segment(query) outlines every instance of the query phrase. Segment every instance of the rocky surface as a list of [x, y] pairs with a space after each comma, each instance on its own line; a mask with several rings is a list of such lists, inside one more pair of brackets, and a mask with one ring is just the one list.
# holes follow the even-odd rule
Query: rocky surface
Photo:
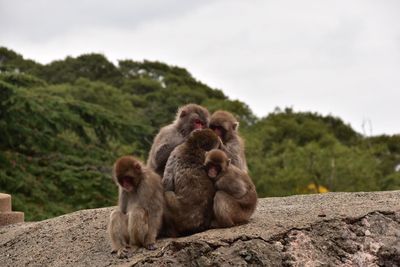
[[10, 224], [24, 222], [24, 214], [25, 213], [21, 212], [12, 211], [12, 206], [11, 195], [2, 193], [0, 193], [0, 227]]
[[227, 265], [284, 266], [400, 266], [400, 190], [390, 192], [358, 193], [332, 193], [316, 195], [304, 195], [281, 198], [272, 198], [260, 199], [258, 208], [250, 223], [227, 229], [214, 229], [186, 237], [174, 239], [170, 238], [158, 240], [156, 251], [137, 250], [127, 259], [118, 259], [111, 252], [106, 230], [108, 217], [113, 208], [85, 210], [39, 222], [30, 222], [0, 227], [0, 266], [106, 266], [115, 265], [138, 266], [146, 265], [165, 266], [223, 266]]

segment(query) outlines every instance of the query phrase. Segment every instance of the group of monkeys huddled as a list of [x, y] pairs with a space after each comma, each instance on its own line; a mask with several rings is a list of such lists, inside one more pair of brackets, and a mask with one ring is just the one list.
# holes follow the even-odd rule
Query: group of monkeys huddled
[[217, 111], [210, 116], [208, 110], [200, 105], [188, 104], [178, 109], [177, 115], [174, 122], [162, 128], [156, 136], [152, 145], [146, 165], [131, 156], [125, 156], [118, 159], [115, 163], [113, 169], [113, 179], [119, 189], [118, 209], [111, 213], [108, 229], [113, 251], [117, 253], [118, 257], [125, 257], [130, 247], [142, 246], [150, 250], [155, 249], [155, 242], [158, 235], [174, 237], [192, 234], [211, 228], [228, 227], [247, 222], [255, 210], [257, 203], [257, 194], [254, 184], [248, 174], [243, 142], [238, 133], [238, 122], [231, 113], [224, 111]]

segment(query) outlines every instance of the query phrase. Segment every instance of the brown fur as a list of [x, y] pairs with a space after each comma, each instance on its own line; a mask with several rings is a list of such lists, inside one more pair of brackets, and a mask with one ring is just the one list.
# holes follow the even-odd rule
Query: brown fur
[[175, 148], [168, 160], [165, 170], [163, 181], [164, 189], [169, 189], [165, 193], [166, 206], [165, 221], [166, 235], [175, 236], [190, 234], [204, 230], [210, 227], [212, 215], [212, 203], [215, 191], [212, 181], [208, 177], [203, 167], [203, 163], [205, 158], [205, 152], [220, 146], [220, 140], [212, 130], [207, 129], [192, 132], [187, 141]]
[[247, 173], [248, 169], [245, 154], [244, 145], [244, 141], [239, 135], [238, 131], [239, 123], [232, 114], [226, 111], [221, 111], [221, 110], [213, 113], [210, 119], [210, 128], [214, 130], [217, 134], [220, 133], [219, 135], [223, 143], [221, 148], [227, 155], [231, 160], [232, 164], [236, 166], [243, 171]]
[[[206, 158], [204, 163], [207, 173], [211, 179], [215, 180], [215, 187], [217, 191], [214, 198], [213, 207], [214, 216], [218, 227], [228, 227], [247, 222], [255, 210], [257, 203], [257, 195], [254, 184], [248, 174], [231, 164], [226, 154], [222, 150], [214, 149], [207, 153], [206, 154]], [[217, 175], [214, 177], [215, 172], [214, 168], [218, 171]]]
[[170, 154], [174, 148], [185, 141], [190, 133], [195, 129], [197, 120], [203, 124], [203, 128], [208, 127], [210, 115], [208, 111], [204, 107], [194, 104], [188, 104], [178, 109], [177, 115], [175, 120], [173, 123], [162, 128], [156, 136], [152, 145], [147, 162], [147, 166], [149, 167], [161, 176], [163, 176], [164, 168]]
[[142, 246], [153, 250], [157, 235], [161, 227], [163, 210], [164, 206], [163, 189], [161, 183], [161, 177], [146, 167], [139, 161], [131, 156], [125, 156], [118, 159], [114, 165], [113, 172], [113, 179], [119, 189], [119, 197], [118, 210], [113, 211], [110, 216], [108, 231], [111, 241], [113, 252], [117, 252], [118, 257], [125, 257], [128, 246]]

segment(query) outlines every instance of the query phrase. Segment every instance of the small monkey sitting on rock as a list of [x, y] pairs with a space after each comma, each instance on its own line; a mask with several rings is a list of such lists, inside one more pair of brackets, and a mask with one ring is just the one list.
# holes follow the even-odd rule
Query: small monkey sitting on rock
[[216, 191], [213, 202], [213, 209], [215, 221], [212, 226], [221, 227], [229, 227], [247, 222], [256, 209], [257, 201], [257, 194], [254, 184], [248, 174], [231, 163], [231, 162], [224, 151], [218, 149], [214, 149], [206, 153], [204, 164], [205, 169], [209, 178], [213, 180]]
[[110, 220], [108, 230], [112, 245], [112, 252], [116, 252], [119, 258], [127, 257], [128, 249], [132, 246], [142, 246], [150, 250], [154, 250], [156, 238], [161, 228], [164, 203], [163, 190], [161, 182], [161, 177], [151, 170], [143, 165], [140, 161], [131, 156], [125, 156], [118, 159], [115, 163], [113, 169], [113, 179], [119, 189], [119, 197], [118, 210], [113, 211], [110, 216]]

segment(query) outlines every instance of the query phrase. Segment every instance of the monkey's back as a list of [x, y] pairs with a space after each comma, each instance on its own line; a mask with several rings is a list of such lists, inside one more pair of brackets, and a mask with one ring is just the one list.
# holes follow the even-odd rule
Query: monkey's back
[[[258, 198], [255, 186], [252, 180], [248, 174], [237, 167], [233, 165], [230, 165], [225, 175], [219, 179], [227, 179], [223, 184], [228, 184], [232, 187], [238, 183], [243, 183], [246, 189], [246, 193], [241, 197], [235, 198], [237, 202], [241, 207], [243, 212], [251, 215], [255, 211], [258, 199]], [[229, 188], [222, 188], [222, 190], [227, 191], [230, 195]]]
[[224, 143], [225, 148], [221, 150], [223, 150], [231, 160], [231, 163], [243, 171], [247, 173], [248, 171], [247, 163], [244, 150], [244, 142], [242, 138], [238, 135], [236, 135], [225, 144]]
[[147, 166], [161, 176], [162, 176], [164, 171], [165, 165], [171, 152], [172, 152], [175, 147], [183, 142], [183, 138], [181, 134], [177, 130], [174, 124], [170, 124], [161, 128], [159, 132], [155, 137], [151, 148], [149, 154], [147, 162]]
[[[192, 233], [204, 230], [208, 228], [211, 222], [212, 212], [213, 198], [215, 194], [215, 189], [213, 183], [208, 177], [203, 167], [203, 156], [194, 155], [191, 153], [180, 152], [180, 157], [176, 158], [176, 162], [174, 180], [175, 193], [180, 200], [181, 204], [180, 217], [175, 220], [179, 222], [177, 229], [180, 233]], [[184, 146], [179, 146], [175, 149], [184, 149]]]
[[146, 170], [147, 176], [147, 178], [145, 182], [147, 185], [142, 192], [140, 192], [141, 197], [146, 200], [146, 202], [142, 205], [147, 206], [148, 210], [161, 211], [162, 211], [164, 205], [163, 188], [161, 182], [161, 177], [151, 170], [147, 169], [149, 170]]

